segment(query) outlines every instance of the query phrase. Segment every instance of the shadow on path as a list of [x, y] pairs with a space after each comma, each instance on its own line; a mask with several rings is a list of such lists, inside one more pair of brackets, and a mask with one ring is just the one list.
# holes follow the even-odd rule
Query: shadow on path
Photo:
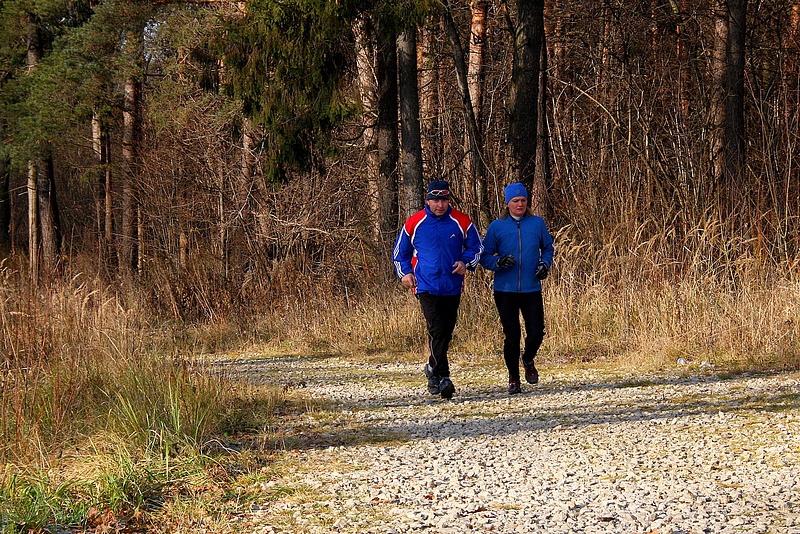
[[[420, 386], [401, 388], [393, 387], [393, 382], [408, 381], [410, 367], [350, 362], [318, 356], [229, 361], [215, 363], [213, 368], [235, 379], [314, 391], [315, 387], [333, 384], [353, 389], [353, 398], [325, 400], [325, 411], [355, 414], [348, 422], [333, 426], [299, 429], [300, 434], [286, 442], [286, 448], [299, 450], [335, 446], [352, 446], [407, 439], [467, 438], [484, 436], [497, 437], [523, 432], [545, 432], [560, 428], [582, 428], [594, 425], [630, 423], [653, 424], [680, 424], [680, 420], [703, 416], [711, 417], [721, 413], [790, 412], [800, 409], [800, 388], [796, 379], [780, 380], [781, 374], [746, 374], [728, 377], [718, 375], [692, 376], [650, 376], [609, 380], [601, 377], [592, 382], [581, 376], [542, 382], [520, 395], [509, 396], [497, 388], [460, 386], [455, 397], [447, 401], [428, 395], [423, 386], [420, 372]], [[363, 380], [378, 370], [387, 377], [387, 390], [358, 389]], [[397, 410], [411, 410], [399, 424]], [[413, 415], [415, 407], [420, 410], [418, 418]]]

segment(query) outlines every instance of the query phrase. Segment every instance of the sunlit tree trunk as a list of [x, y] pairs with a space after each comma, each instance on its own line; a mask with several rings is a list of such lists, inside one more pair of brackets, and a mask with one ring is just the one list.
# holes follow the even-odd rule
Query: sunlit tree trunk
[[485, 71], [485, 45], [488, 29], [487, 13], [488, 9], [488, 0], [472, 0], [470, 4], [471, 8], [471, 26], [467, 62], [467, 81], [475, 124], [474, 128], [478, 132], [479, 152], [472, 149], [472, 140], [471, 129], [467, 127], [466, 144], [469, 149], [470, 156], [467, 160], [469, 173], [474, 179], [473, 195], [478, 206], [478, 210], [488, 222], [489, 214], [485, 162], [483, 158], [483, 110]]
[[360, 98], [362, 108], [361, 123], [362, 132], [361, 144], [367, 157], [365, 172], [368, 177], [370, 203], [373, 238], [377, 244], [380, 240], [380, 231], [381, 225], [378, 216], [380, 212], [379, 202], [378, 179], [380, 168], [380, 163], [377, 142], [377, 117], [378, 113], [377, 92], [377, 63], [374, 25], [371, 17], [363, 14], [354, 24], [357, 69], [358, 75]]
[[468, 85], [474, 114], [478, 123], [478, 127], [481, 131], [485, 70], [484, 53], [488, 27], [487, 17], [488, 7], [488, 0], [471, 0], [471, 27], [468, 58]]
[[141, 31], [129, 31], [128, 35], [127, 52], [133, 72], [125, 79], [123, 114], [122, 159], [124, 171], [122, 189], [122, 222], [120, 243], [117, 248], [119, 255], [119, 266], [123, 275], [129, 276], [138, 270], [140, 249], [139, 234], [140, 216], [136, 190], [141, 121], [140, 112], [140, 98], [141, 84], [139, 68], [141, 45]]
[[439, 18], [433, 14], [434, 20], [420, 30], [420, 45], [418, 49], [419, 85], [421, 116], [420, 126], [421, 132], [423, 164], [423, 173], [428, 179], [442, 177], [442, 141], [440, 131], [441, 110], [439, 104], [439, 73], [436, 61], [436, 32], [434, 28], [439, 26]]
[[424, 203], [422, 152], [419, 113], [419, 97], [417, 71], [417, 49], [416, 29], [412, 27], [404, 30], [398, 38], [398, 60], [400, 99], [402, 155], [401, 163], [402, 173], [401, 218], [404, 219], [420, 209]]
[[94, 162], [97, 169], [96, 182], [93, 186], [95, 193], [95, 202], [98, 225], [99, 247], [99, 258], [101, 265], [107, 266], [112, 258], [113, 228], [112, 177], [110, 162], [110, 137], [106, 128], [101, 119], [95, 113], [92, 118], [92, 143]]
[[[30, 159], [28, 163], [27, 190], [28, 206], [28, 248], [30, 277], [34, 284], [38, 283], [39, 275], [39, 237], [38, 194], [37, 185], [38, 165], [36, 159]], [[26, 13], [24, 22], [27, 48], [27, 65], [29, 70], [34, 69], [41, 56], [41, 42], [35, 18], [32, 14]]]
[[451, 45], [459, 91], [461, 98], [469, 144], [469, 155], [471, 172], [471, 191], [474, 203], [471, 207], [470, 214], [473, 219], [482, 223], [488, 222], [489, 216], [486, 181], [485, 163], [483, 157], [483, 141], [475, 116], [470, 94], [468, 79], [467, 62], [451, 12], [449, 2], [443, 3], [442, 15], [446, 32]]
[[27, 187], [28, 209], [28, 241], [29, 263], [30, 276], [34, 285], [38, 283], [39, 273], [39, 236], [38, 197], [37, 182], [38, 168], [36, 160], [29, 160], [28, 165]]
[[380, 250], [388, 257], [399, 225], [398, 198], [398, 161], [399, 157], [398, 136], [397, 36], [391, 24], [379, 21], [376, 28], [377, 43], [376, 58], [377, 102], [376, 144], [379, 166], [374, 193], [377, 199], [378, 210], [377, 214], [380, 230], [378, 246]]
[[[33, 281], [38, 281], [41, 269], [45, 270], [48, 277], [58, 273], [61, 263], [61, 234], [52, 158], [50, 147], [40, 143], [36, 148], [37, 155], [29, 162], [28, 185], [29, 258], [30, 275]], [[39, 23], [36, 17], [30, 13], [26, 13], [25, 18], [27, 53], [27, 64], [29, 72], [37, 66], [43, 54]]]

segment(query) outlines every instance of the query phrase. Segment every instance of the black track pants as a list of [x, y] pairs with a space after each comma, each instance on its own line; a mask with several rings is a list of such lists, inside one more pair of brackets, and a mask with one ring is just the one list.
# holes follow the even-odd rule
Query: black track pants
[[426, 321], [430, 352], [429, 363], [434, 375], [448, 378], [450, 374], [447, 354], [449, 346], [456, 323], [461, 296], [435, 296], [428, 293], [422, 293], [417, 295], [424, 316]]

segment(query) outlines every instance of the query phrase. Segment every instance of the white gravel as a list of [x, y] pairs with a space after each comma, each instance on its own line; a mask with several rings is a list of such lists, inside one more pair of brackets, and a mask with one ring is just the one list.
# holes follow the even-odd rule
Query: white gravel
[[[593, 370], [553, 374], [544, 365], [538, 386], [523, 385], [524, 394], [508, 397], [500, 371], [455, 366], [452, 375], [458, 391], [451, 402], [427, 395], [420, 365], [383, 365], [332, 358], [240, 360], [232, 368], [248, 377], [286, 385], [294, 394], [333, 400], [332, 408], [309, 414], [309, 429], [317, 422], [335, 446], [310, 446], [285, 452], [301, 467], [295, 475], [265, 484], [265, 495], [272, 484], [307, 489], [301, 497], [272, 498], [252, 507], [246, 522], [254, 533], [300, 532], [447, 533], [482, 532], [521, 533], [800, 533], [800, 382], [797, 374], [720, 377], [709, 367], [676, 367], [675, 374], [621, 377]], [[386, 442], [384, 435], [401, 438]]]

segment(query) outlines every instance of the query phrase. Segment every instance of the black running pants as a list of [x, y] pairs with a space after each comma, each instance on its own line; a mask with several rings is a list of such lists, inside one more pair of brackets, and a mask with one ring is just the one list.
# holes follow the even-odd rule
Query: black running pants
[[429, 364], [433, 374], [442, 377], [449, 377], [450, 373], [447, 355], [453, 332], [456, 324], [461, 295], [449, 296], [437, 296], [426, 293], [419, 293], [417, 297], [421, 305], [422, 312], [425, 318], [430, 351]]
[[526, 362], [532, 361], [535, 357], [543, 340], [545, 330], [543, 300], [541, 291], [528, 293], [500, 292], [494, 291], [494, 298], [501, 321], [505, 338], [503, 345], [503, 353], [510, 380], [520, 381], [520, 370], [519, 366], [521, 333], [520, 312], [524, 321], [526, 333], [523, 356]]

